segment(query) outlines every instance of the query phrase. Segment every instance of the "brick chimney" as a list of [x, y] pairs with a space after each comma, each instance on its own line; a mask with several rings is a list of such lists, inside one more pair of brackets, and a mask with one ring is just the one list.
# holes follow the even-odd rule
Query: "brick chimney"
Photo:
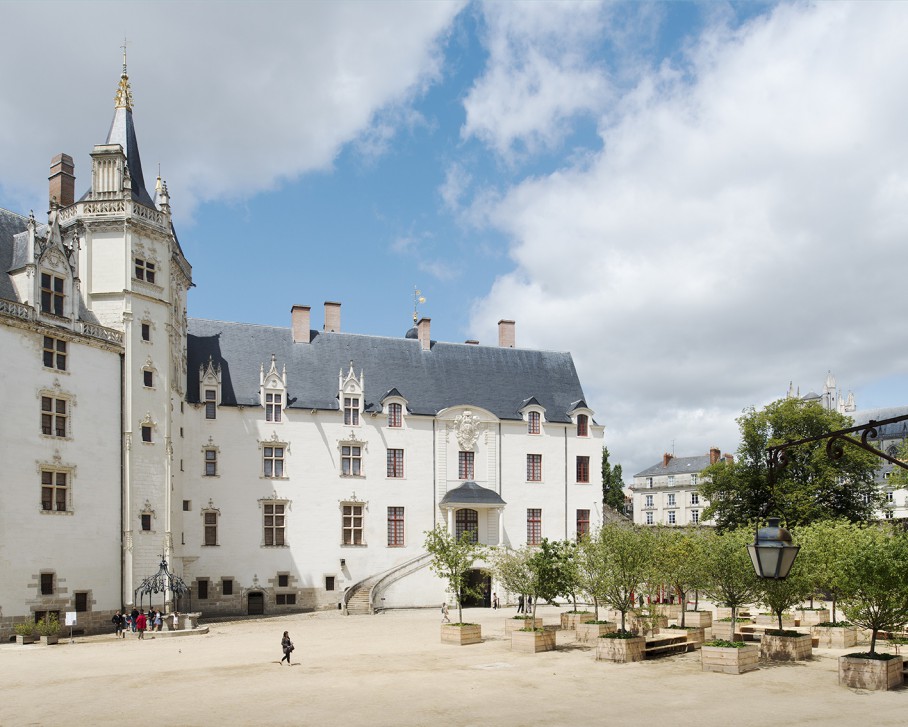
[[511, 320], [501, 320], [498, 322], [499, 336], [499, 347], [515, 348], [515, 321]]
[[310, 343], [310, 306], [292, 305], [291, 313], [292, 339], [294, 343]]
[[340, 332], [340, 313], [341, 303], [337, 302], [325, 301], [324, 306], [325, 317], [324, 330], [327, 332]]
[[724, 455], [726, 462], [726, 464], [730, 465], [733, 464], [734, 458], [732, 454], [727, 453]]
[[663, 465], [662, 463], [663, 468], [667, 468], [671, 460], [673, 459], [673, 455], [669, 453], [664, 453], [663, 456]]
[[719, 461], [720, 455], [720, 449], [716, 447], [712, 447], [709, 451], [709, 458], [710, 464], [714, 464]]
[[49, 185], [49, 200], [56, 199], [61, 208], [74, 204], [74, 191], [75, 179], [73, 158], [67, 154], [62, 153], [53, 157], [50, 168]]
[[418, 339], [420, 343], [421, 349], [425, 351], [430, 350], [430, 318], [421, 318], [417, 324], [417, 329]]

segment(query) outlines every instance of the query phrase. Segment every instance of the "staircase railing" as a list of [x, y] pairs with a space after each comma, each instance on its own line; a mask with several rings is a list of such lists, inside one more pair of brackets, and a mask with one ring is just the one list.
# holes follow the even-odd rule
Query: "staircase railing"
[[370, 596], [370, 607], [373, 612], [377, 610], [382, 610], [383, 607], [377, 607], [375, 602], [378, 596], [394, 583], [411, 574], [428, 566], [431, 560], [431, 555], [428, 553], [423, 553], [410, 560], [403, 563], [387, 572], [378, 579], [372, 586]]

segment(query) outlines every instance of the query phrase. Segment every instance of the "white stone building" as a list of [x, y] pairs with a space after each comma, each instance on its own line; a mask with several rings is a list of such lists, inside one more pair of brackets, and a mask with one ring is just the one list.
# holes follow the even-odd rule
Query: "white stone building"
[[134, 604], [137, 584], [156, 571], [161, 559], [192, 588], [192, 607], [207, 613], [269, 613], [305, 608], [437, 605], [444, 587], [428, 570], [423, 533], [440, 522], [494, 546], [570, 538], [600, 523], [602, 429], [587, 406], [570, 354], [517, 349], [513, 321], [499, 322], [499, 346], [433, 342], [428, 318], [397, 339], [341, 332], [339, 303], [325, 303], [324, 327], [314, 330], [307, 306], [293, 306], [288, 328], [187, 319], [187, 295], [193, 275], [172, 225], [167, 185], [158, 179], [153, 198], [145, 185], [133, 121], [131, 92], [124, 63], [111, 130], [104, 144], [93, 147], [89, 192], [77, 200], [72, 158], [59, 154], [51, 169], [48, 223], [0, 209], [0, 359], [18, 381], [2, 388], [2, 433], [9, 446], [0, 475], [0, 641], [9, 638], [13, 623], [49, 612], [76, 611], [80, 630], [108, 629], [113, 610]]

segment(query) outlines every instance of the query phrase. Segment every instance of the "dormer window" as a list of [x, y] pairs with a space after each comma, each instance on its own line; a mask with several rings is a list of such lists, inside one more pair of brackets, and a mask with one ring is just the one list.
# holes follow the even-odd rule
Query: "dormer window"
[[364, 375], [362, 370], [358, 379], [355, 374], [352, 360], [346, 376], [341, 369], [339, 375], [338, 400], [342, 407], [345, 426], [359, 426], [361, 415], [363, 409], [364, 385]]
[[41, 308], [42, 312], [62, 317], [64, 314], [64, 278], [48, 273], [41, 273]]
[[282, 422], [282, 411], [284, 407], [287, 383], [286, 366], [284, 366], [280, 374], [277, 369], [276, 358], [272, 353], [270, 367], [267, 373], [262, 365], [260, 375], [260, 402], [265, 409], [266, 421], [271, 422]]
[[393, 428], [400, 428], [402, 425], [402, 405], [399, 403], [390, 403], [388, 406], [388, 427]]
[[589, 419], [587, 414], [579, 414], [576, 421], [577, 431], [577, 437], [589, 437]]
[[540, 434], [541, 428], [540, 424], [541, 416], [539, 412], [535, 411], [530, 411], [528, 414], [528, 434], [535, 435]]
[[360, 401], [359, 397], [344, 397], [344, 425], [359, 425]]
[[216, 364], [210, 356], [207, 364], [200, 366], [199, 395], [205, 411], [205, 417], [208, 421], [216, 419], [217, 413], [217, 408], [221, 400], [221, 368], [218, 362]]
[[206, 389], [204, 393], [205, 401], [205, 419], [216, 419], [217, 405], [216, 397], [217, 393], [215, 389]]
[[156, 266], [154, 262], [136, 257], [135, 260], [135, 278], [142, 281], [153, 284], [155, 283]]
[[282, 394], [278, 393], [267, 393], [265, 406], [266, 410], [266, 421], [273, 422], [281, 422], [282, 402]]

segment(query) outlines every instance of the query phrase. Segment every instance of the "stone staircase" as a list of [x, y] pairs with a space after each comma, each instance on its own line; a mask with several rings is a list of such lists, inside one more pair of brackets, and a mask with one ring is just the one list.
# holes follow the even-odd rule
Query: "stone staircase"
[[370, 615], [375, 613], [374, 602], [375, 595], [382, 592], [393, 583], [429, 565], [431, 557], [428, 553], [423, 553], [382, 573], [374, 575], [353, 585], [345, 595], [344, 604], [344, 614], [349, 615]]
[[374, 579], [369, 579], [354, 586], [353, 594], [347, 599], [345, 611], [347, 615], [368, 615], [372, 614], [371, 600], [372, 588], [374, 583]]

